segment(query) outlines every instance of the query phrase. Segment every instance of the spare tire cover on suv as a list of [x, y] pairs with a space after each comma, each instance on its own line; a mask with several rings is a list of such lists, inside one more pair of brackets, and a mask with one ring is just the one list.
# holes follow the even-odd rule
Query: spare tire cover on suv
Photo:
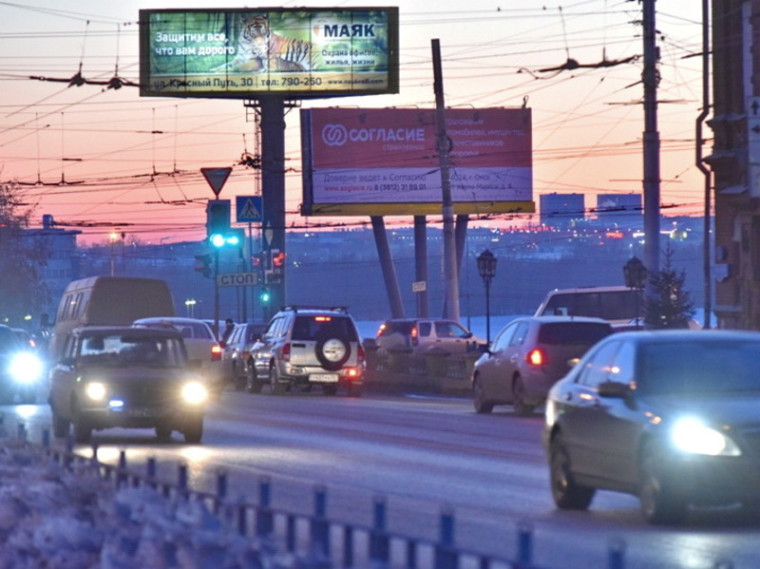
[[317, 343], [315, 350], [316, 356], [321, 365], [327, 370], [332, 371], [338, 371], [347, 362], [351, 355], [351, 347], [349, 342], [343, 339], [334, 337], [320, 339]]

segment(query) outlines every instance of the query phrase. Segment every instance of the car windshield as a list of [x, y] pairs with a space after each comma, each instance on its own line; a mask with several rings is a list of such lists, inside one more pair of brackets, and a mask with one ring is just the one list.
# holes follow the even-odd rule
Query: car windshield
[[563, 293], [552, 296], [543, 312], [546, 315], [583, 316], [600, 318], [606, 320], [626, 320], [635, 318], [637, 308], [642, 309], [643, 303], [637, 303], [636, 290], [621, 290], [617, 291]]
[[538, 343], [546, 345], [586, 345], [590, 346], [594, 344], [611, 333], [611, 328], [608, 324], [588, 322], [560, 322], [556, 323], [547, 323], [542, 325], [539, 331], [538, 338]]
[[638, 360], [636, 378], [638, 387], [643, 393], [660, 394], [696, 394], [719, 393], [760, 390], [760, 342], [729, 340], [693, 340], [687, 341], [664, 341], [648, 343], [642, 346]]
[[82, 338], [80, 349], [80, 359], [83, 363], [121, 367], [123, 366], [140, 365], [156, 367], [176, 367], [185, 365], [186, 359], [180, 340], [176, 338], [166, 337], [116, 335], [104, 335], [90, 336]]
[[336, 337], [345, 338], [350, 341], [357, 341], [357, 334], [350, 318], [328, 315], [304, 316], [297, 316], [294, 325], [292, 335], [292, 340], [318, 340], [324, 338]]

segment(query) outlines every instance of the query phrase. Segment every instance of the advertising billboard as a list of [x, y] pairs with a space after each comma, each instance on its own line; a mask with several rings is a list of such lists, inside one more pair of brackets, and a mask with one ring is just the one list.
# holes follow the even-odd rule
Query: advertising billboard
[[[436, 110], [408, 109], [360, 109], [324, 108], [301, 110], [303, 173], [303, 194], [302, 214], [307, 215], [420, 215], [441, 213], [442, 181], [437, 143]], [[450, 184], [453, 204], [456, 214], [482, 213], [535, 212], [532, 194], [532, 147], [531, 110], [527, 108], [487, 108], [483, 109], [446, 109], [445, 116], [450, 162]]]
[[260, 95], [275, 94], [296, 98], [398, 93], [398, 8], [316, 9], [247, 8], [238, 9], [140, 10], [140, 83], [142, 96], [253, 98]]

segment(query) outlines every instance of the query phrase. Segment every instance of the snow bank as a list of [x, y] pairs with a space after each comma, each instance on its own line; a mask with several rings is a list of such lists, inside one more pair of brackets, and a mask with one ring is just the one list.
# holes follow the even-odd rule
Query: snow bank
[[266, 541], [243, 537], [217, 516], [200, 499], [166, 498], [157, 490], [146, 486], [116, 488], [113, 480], [103, 479], [89, 463], [75, 462], [68, 467], [58, 463], [42, 449], [20, 441], [0, 440], [0, 566], [4, 569], [131, 569], [137, 567], [144, 569], [264, 569], [327, 568], [329, 563], [313, 558], [280, 554]]

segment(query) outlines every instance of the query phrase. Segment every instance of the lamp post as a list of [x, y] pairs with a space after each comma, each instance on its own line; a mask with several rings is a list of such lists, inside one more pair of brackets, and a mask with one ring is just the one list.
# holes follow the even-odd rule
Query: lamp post
[[486, 299], [486, 327], [487, 341], [490, 346], [490, 283], [495, 275], [497, 260], [493, 253], [486, 249], [477, 258], [477, 264], [479, 273], [485, 285]]
[[197, 301], [195, 299], [189, 298], [188, 298], [185, 302], [186, 309], [188, 317], [193, 318], [194, 316], [194, 309]]
[[642, 261], [634, 256], [625, 263], [623, 269], [625, 284], [628, 288], [635, 290], [635, 318], [636, 328], [639, 329], [639, 297], [645, 285], [647, 274], [647, 270]]

